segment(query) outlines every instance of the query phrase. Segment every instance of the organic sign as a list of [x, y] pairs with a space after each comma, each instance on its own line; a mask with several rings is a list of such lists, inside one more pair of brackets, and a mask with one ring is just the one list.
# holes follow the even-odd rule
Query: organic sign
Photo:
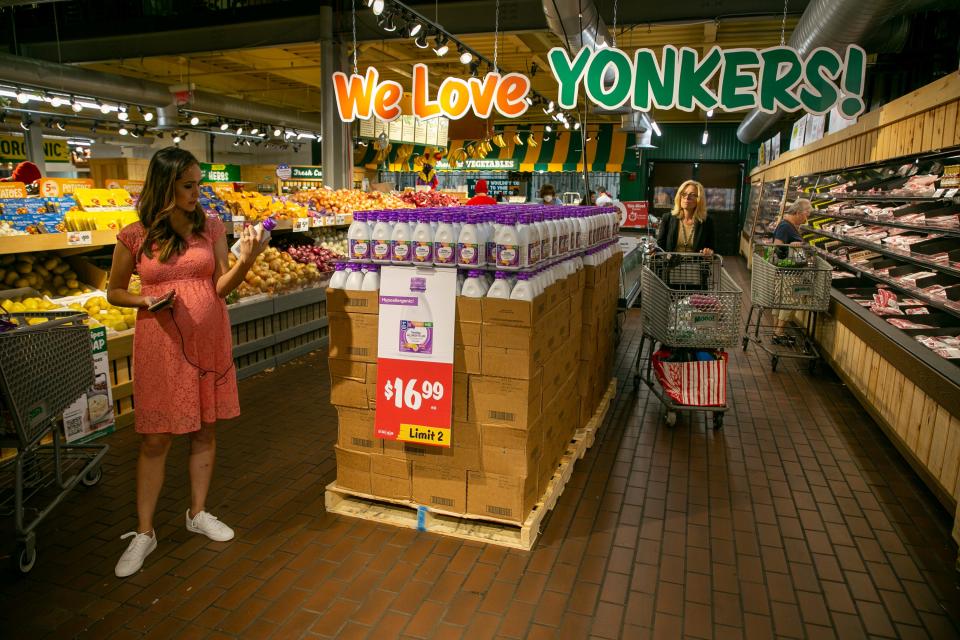
[[[0, 162], [18, 162], [26, 160], [26, 149], [24, 136], [0, 135]], [[71, 156], [66, 140], [44, 140], [43, 145], [45, 162], [70, 162]]]
[[[864, 49], [850, 44], [842, 54], [827, 48], [818, 48], [803, 57], [794, 47], [776, 46], [760, 50], [747, 48], [723, 49], [714, 46], [701, 57], [696, 49], [666, 45], [659, 57], [652, 49], [640, 48], [631, 56], [620, 49], [584, 47], [572, 57], [564, 48], [552, 48], [547, 57], [558, 86], [557, 102], [562, 109], [576, 109], [582, 85], [590, 102], [610, 111], [628, 104], [635, 110], [676, 109], [689, 112], [699, 109], [735, 112], [757, 108], [767, 113], [804, 111], [821, 115], [837, 107], [844, 117], [853, 118], [862, 113], [866, 57]], [[428, 66], [418, 63], [412, 68], [412, 115], [422, 120], [443, 116], [457, 120], [471, 111], [478, 117], [486, 120], [495, 110], [506, 118], [518, 118], [530, 107], [526, 100], [531, 86], [529, 78], [517, 73], [489, 73], [483, 78], [444, 78], [433, 99], [429, 92]], [[404, 90], [397, 81], [380, 81], [377, 69], [368, 66], [365, 75], [333, 73], [336, 105], [344, 123], [376, 117], [387, 122], [401, 117]], [[716, 89], [710, 87], [717, 76]]]

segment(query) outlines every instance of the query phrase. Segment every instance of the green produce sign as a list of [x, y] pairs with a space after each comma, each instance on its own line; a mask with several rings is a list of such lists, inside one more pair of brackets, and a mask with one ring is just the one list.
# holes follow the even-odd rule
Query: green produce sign
[[201, 182], [241, 182], [241, 169], [239, 165], [225, 164], [200, 163], [201, 173]]
[[303, 166], [291, 166], [291, 180], [321, 180], [323, 176], [323, 172], [321, 167]]

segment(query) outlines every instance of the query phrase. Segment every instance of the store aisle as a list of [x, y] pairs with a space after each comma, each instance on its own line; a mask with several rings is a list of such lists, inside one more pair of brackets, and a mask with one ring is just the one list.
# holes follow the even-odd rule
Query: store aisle
[[852, 396], [829, 371], [812, 378], [789, 362], [774, 374], [754, 352], [732, 354], [730, 376], [733, 407], [721, 432], [706, 428], [702, 418], [684, 419], [672, 430], [663, 426], [657, 401], [644, 389], [633, 395], [630, 370], [640, 338], [638, 312], [626, 315], [618, 362], [621, 395], [595, 446], [581, 462], [532, 553], [505, 550], [325, 514], [322, 489], [333, 477], [336, 424], [323, 352], [240, 384], [244, 416], [222, 432], [211, 510], [238, 530], [232, 543], [212, 543], [184, 531], [182, 514], [187, 505], [186, 440], [174, 446], [157, 521], [160, 546], [139, 576], [118, 581], [112, 569], [124, 545], [118, 537], [134, 525], [134, 468], [137, 440], [131, 429], [113, 435], [102, 485], [77, 493], [39, 530], [39, 565], [27, 579], [0, 572], [0, 628], [2, 637], [197, 637], [482, 638], [811, 637], [960, 637], [960, 593], [947, 517]]

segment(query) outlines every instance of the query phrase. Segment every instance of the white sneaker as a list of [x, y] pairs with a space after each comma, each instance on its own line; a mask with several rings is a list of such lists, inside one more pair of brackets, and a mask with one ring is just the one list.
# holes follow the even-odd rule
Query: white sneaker
[[205, 511], [199, 513], [191, 520], [188, 509], [185, 513], [187, 530], [194, 533], [200, 533], [205, 535], [212, 540], [222, 542], [231, 540], [234, 536], [234, 531], [211, 514]]
[[133, 537], [126, 550], [122, 555], [115, 568], [115, 575], [122, 578], [130, 576], [138, 572], [141, 568], [146, 557], [156, 549], [157, 545], [157, 539], [154, 531], [153, 535], [147, 534], [142, 534], [132, 531], [121, 536], [121, 539]]

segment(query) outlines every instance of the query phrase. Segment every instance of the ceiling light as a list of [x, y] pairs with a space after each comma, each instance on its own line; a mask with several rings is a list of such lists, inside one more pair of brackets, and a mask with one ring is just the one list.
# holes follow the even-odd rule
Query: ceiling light
[[418, 48], [424, 49], [429, 46], [427, 40], [426, 35], [421, 33], [415, 40], [415, 43]]
[[178, 144], [182, 141], [182, 137], [180, 134], [176, 134], [173, 138], [173, 142], [174, 144]]
[[233, 146], [235, 147], [240, 146], [241, 142], [242, 141], [238, 138], [233, 142]]
[[582, 127], [581, 126], [580, 122], [575, 122], [574, 126], [574, 130], [578, 130]]
[[63, 120], [60, 120], [56, 121], [54, 126], [59, 130], [61, 131], [65, 131], [65, 124]]
[[379, 16], [383, 12], [385, 3], [384, 0], [373, 0], [371, 5], [374, 15]]
[[237, 127], [236, 132], [236, 133], [238, 136], [242, 134], [243, 132], [243, 127]]
[[550, 132], [552, 132], [552, 128], [550, 125], [546, 125], [545, 127], [545, 131], [549, 133]]
[[449, 45], [444, 44], [435, 49], [436, 56], [440, 57], [445, 56], [449, 49]]
[[129, 131], [132, 138], [139, 138], [141, 134], [140, 134], [139, 130], [135, 127]]
[[289, 139], [296, 136], [297, 135], [295, 131], [286, 131], [285, 134], [285, 139]]
[[585, 140], [586, 142], [590, 142], [592, 139], [592, 137], [591, 136], [587, 136]]
[[50, 101], [51, 106], [55, 108], [59, 107], [63, 104], [64, 100], [58, 96], [54, 96]]
[[706, 117], [711, 118], [714, 114], [714, 108], [713, 110], [712, 108], [708, 110], [706, 114]]
[[118, 131], [119, 135], [124, 136], [128, 135], [129, 132], [125, 127], [121, 126]]
[[21, 90], [16, 95], [16, 99], [18, 103], [22, 104], [26, 104], [30, 100], [30, 96], [25, 92]]
[[259, 129], [258, 127], [254, 127], [251, 131], [250, 133], [253, 135], [257, 135], [259, 133]]
[[553, 101], [549, 101], [548, 106], [545, 110], [545, 113], [549, 114], [553, 112], [555, 108], [555, 104]]
[[29, 131], [33, 122], [33, 121], [29, 114], [25, 114], [21, 120], [20, 125], [21, 129], [25, 131]]
[[154, 113], [153, 112], [149, 110], [145, 112], [144, 113], [141, 109], [141, 112], [145, 121], [148, 122], [152, 121], [154, 117]]
[[99, 103], [99, 107], [102, 114], [109, 114], [112, 109], [111, 109], [110, 105], [109, 105], [105, 103]]
[[564, 127], [569, 130], [570, 129], [570, 125], [568, 121], [564, 121]]
[[78, 100], [74, 99], [72, 103], [71, 107], [73, 111], [78, 113], [82, 111], [83, 107]]
[[702, 141], [702, 145], [706, 145], [708, 141], [708, 133], [706, 130], [703, 132]]
[[126, 110], [122, 109], [121, 109], [118, 114], [118, 120], [126, 122], [129, 118], [129, 116]]
[[544, 136], [543, 138], [543, 142], [548, 142], [550, 139], [550, 137], [548, 136]]
[[395, 20], [393, 15], [386, 16], [380, 16], [378, 19], [378, 25], [385, 31], [390, 32], [394, 32], [397, 28]]
[[528, 95], [524, 100], [528, 106], [533, 106], [533, 101]]
[[230, 128], [230, 124], [226, 122], [225, 122], [220, 125], [220, 129], [221, 131], [225, 131]]
[[410, 25], [408, 25], [407, 33], [408, 37], [413, 37], [417, 35], [423, 29], [423, 25], [419, 22], [414, 22]]
[[192, 126], [197, 126], [200, 122], [200, 120], [198, 116], [195, 115], [191, 117], [190, 121], [189, 121]]
[[273, 135], [274, 137], [278, 137], [281, 136], [282, 132], [280, 128], [275, 128], [273, 131]]
[[473, 59], [473, 56], [471, 52], [466, 50], [460, 50], [460, 62], [465, 65], [470, 63]]

